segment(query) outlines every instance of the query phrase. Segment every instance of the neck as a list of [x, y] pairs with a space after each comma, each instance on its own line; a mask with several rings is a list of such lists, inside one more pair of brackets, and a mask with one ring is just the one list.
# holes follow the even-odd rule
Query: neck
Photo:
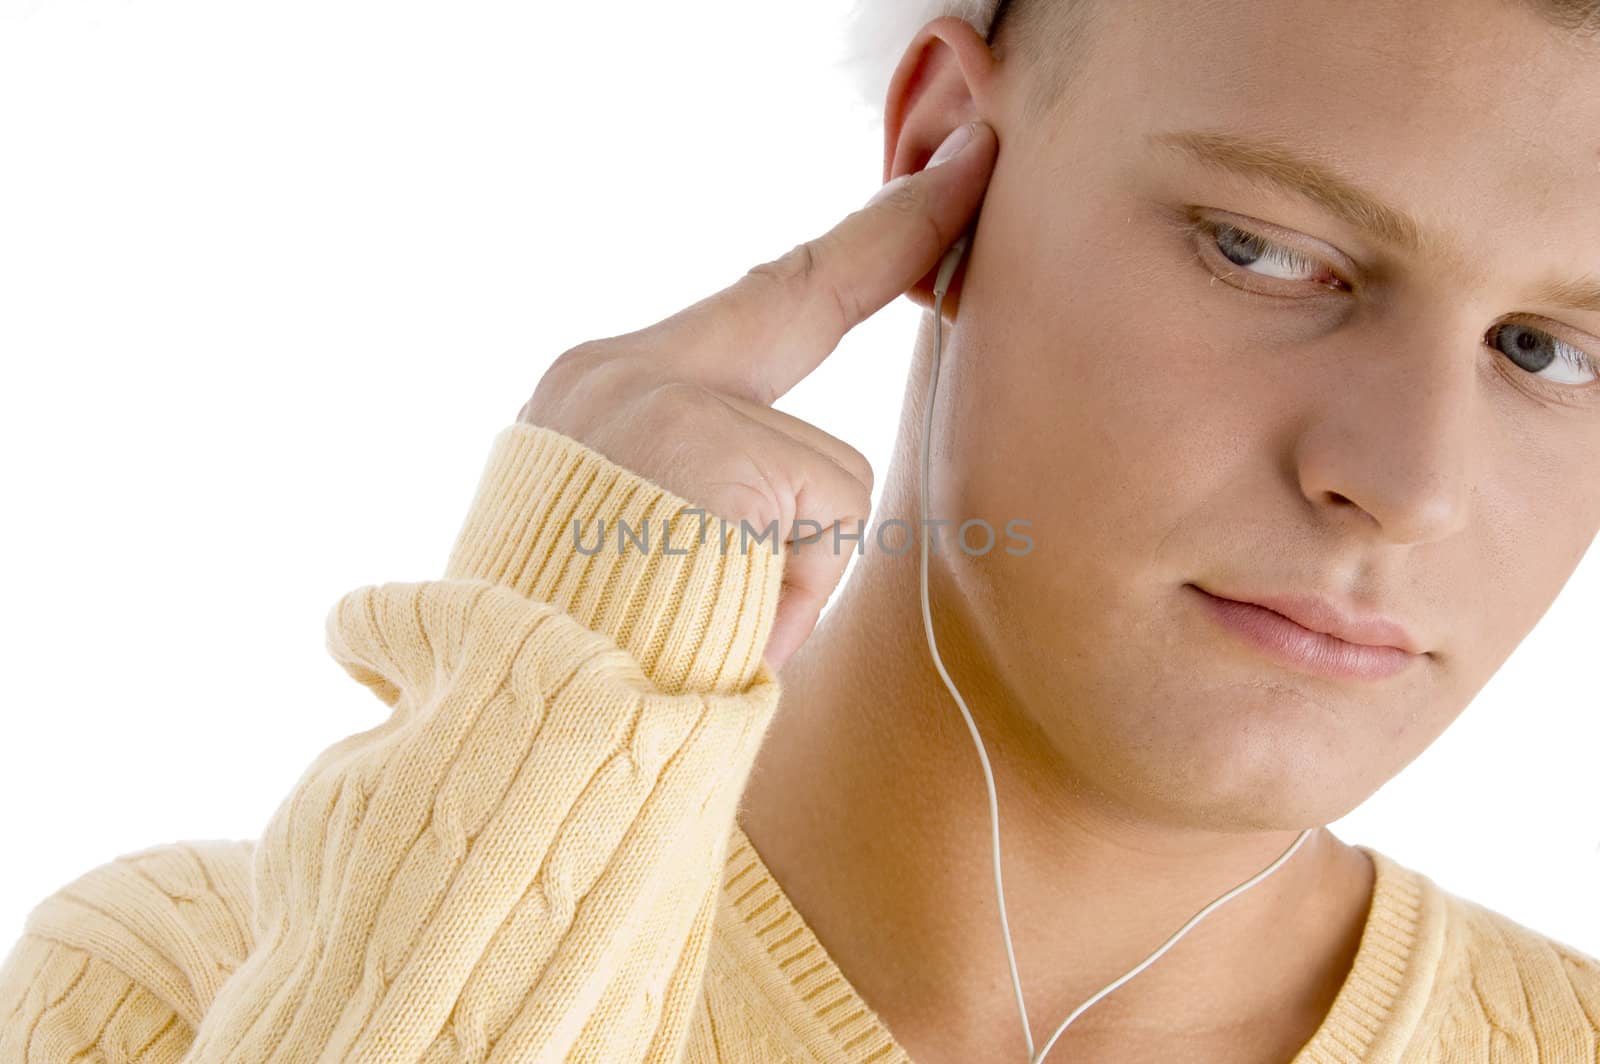
[[[914, 1059], [1027, 1059], [996, 901], [989, 803], [980, 761], [966, 722], [933, 666], [922, 627], [917, 546], [893, 556], [869, 542], [850, 579], [809, 640], [781, 671], [784, 696], [741, 803], [740, 826], [846, 976]], [[1036, 1052], [1077, 1006], [1153, 952], [1209, 902], [1265, 869], [1295, 842], [1298, 831], [1211, 831], [1148, 821], [1099, 793], [1075, 786], [1004, 680], [985, 669], [983, 647], [963, 630], [935, 557], [930, 559], [930, 594], [940, 654], [984, 737], [999, 803], [1005, 903]], [[1131, 1045], [1216, 1044], [1237, 1050], [1244, 1036], [1274, 1042], [1259, 1058], [1285, 1060], [1316, 1030], [1350, 968], [1370, 906], [1372, 868], [1366, 856], [1319, 827], [1278, 870], [1209, 914], [1158, 960], [1082, 1014], [1058, 1040], [1050, 1059], [1090, 1059], [1101, 1046], [1112, 1060]], [[884, 491], [884, 515], [918, 523], [914, 453]]]

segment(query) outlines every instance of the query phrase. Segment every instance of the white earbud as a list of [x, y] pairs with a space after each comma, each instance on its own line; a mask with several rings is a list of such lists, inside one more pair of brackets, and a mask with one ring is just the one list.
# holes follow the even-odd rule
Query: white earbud
[[968, 235], [964, 234], [956, 240], [942, 258], [934, 289], [936, 299], [941, 300], [968, 245]]

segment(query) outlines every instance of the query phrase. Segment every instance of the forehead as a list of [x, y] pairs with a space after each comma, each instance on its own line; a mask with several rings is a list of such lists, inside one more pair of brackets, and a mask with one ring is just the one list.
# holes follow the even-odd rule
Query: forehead
[[1509, 239], [1513, 231], [1553, 252], [1587, 248], [1587, 270], [1600, 265], [1600, 44], [1550, 25], [1528, 0], [1344, 0], [1214, 0], [1180, 4], [1162, 0], [1116, 0], [1101, 19], [1080, 80], [1079, 100], [1096, 104], [1066, 121], [1076, 127], [1085, 114], [1112, 115], [1102, 132], [1131, 152], [1142, 151], [1148, 135], [1170, 129], [1212, 129], [1261, 133], [1299, 144], [1403, 209], [1471, 244]]

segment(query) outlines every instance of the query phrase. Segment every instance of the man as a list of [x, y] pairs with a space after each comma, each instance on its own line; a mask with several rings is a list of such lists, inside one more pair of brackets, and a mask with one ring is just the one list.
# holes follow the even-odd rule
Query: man
[[[1036, 548], [1024, 558], [946, 550], [933, 563], [938, 643], [989, 747], [1001, 803], [1007, 912], [1038, 1044], [1080, 1003], [1166, 939], [1204, 904], [1266, 865], [1306, 826], [1340, 818], [1423, 751], [1462, 710], [1548, 607], [1600, 528], [1600, 288], [1600, 51], [1535, 4], [1135, 3], [1028, 4], [1025, 36], [998, 35], [999, 62], [963, 22], [928, 26], [896, 70], [884, 115], [889, 169], [903, 173], [964, 119], [989, 121], [1001, 145], [967, 264], [952, 293], [932, 489], [935, 514], [1032, 517]], [[919, 636], [916, 555], [869, 550], [819, 629], [784, 670], [784, 703], [746, 793], [745, 832], [848, 977], [918, 1061], [1023, 1058], [993, 897], [988, 809], [972, 746]], [[1372, 870], [1363, 854], [1322, 829], [1281, 869], [1199, 925], [1169, 953], [1074, 1022], [1055, 1051], [1069, 1060], [1289, 1060], [1328, 1016], [1365, 928]], [[1286, 662], [1274, 633], [1210, 597], [1257, 601], [1282, 594], [1323, 598], [1340, 614], [1384, 616], [1403, 626], [1401, 666], [1370, 677], [1328, 676]], [[916, 447], [928, 345], [922, 337], [882, 511], [916, 515]], [[975, 147], [945, 165], [980, 169]], [[1033, 122], [1027, 105], [1053, 93]]]
[[[1594, 1060], [1600, 1040], [1600, 962], [1500, 917], [1320, 828], [1358, 804], [1439, 736], [1538, 620], [1600, 529], [1600, 46], [1567, 18], [1585, 6], [1479, 0], [1418, 4], [1141, 0], [1015, 1], [990, 40], [967, 18], [936, 17], [910, 41], [886, 94], [886, 177], [910, 176], [834, 229], [654, 327], [581, 345], [559, 358], [496, 449], [443, 581], [353, 591], [330, 615], [330, 649], [396, 710], [392, 722], [329, 748], [284, 803], [257, 847], [250, 921], [231, 919], [245, 848], [163, 849], [106, 866], [41, 905], [0, 977], [0, 998], [29, 1034], [0, 1044], [16, 1060], [44, 1041], [131, 1060], [129, 1022], [185, 1059], [1014, 1061], [1143, 1062]], [[848, 556], [807, 543], [779, 556], [704, 535], [706, 515], [803, 540], [807, 522], [853, 532], [870, 496], [871, 471], [850, 446], [770, 407], [857, 322], [903, 291], [931, 309], [934, 264], [967, 227], [972, 245], [947, 297], [929, 502], [947, 525], [929, 577], [940, 652], [982, 731], [1001, 801], [1006, 908], [1027, 1004], [1024, 1034], [996, 915], [986, 794], [971, 742], [923, 642], [916, 553], [870, 533], [850, 584], [811, 632]], [[918, 523], [917, 465], [932, 329], [922, 332], [879, 518]], [[1310, 827], [1301, 849], [1054, 1038], [1061, 1021], [1221, 894], [1262, 870]], [[958, 550], [951, 529], [966, 518], [1031, 521], [1028, 552]], [[673, 549], [587, 551], [611, 522], [667, 516]], [[954, 130], [958, 151], [923, 169]]]

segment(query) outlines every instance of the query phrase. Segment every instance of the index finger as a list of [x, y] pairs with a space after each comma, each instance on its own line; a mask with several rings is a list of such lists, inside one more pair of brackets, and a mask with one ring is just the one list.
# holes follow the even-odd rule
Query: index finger
[[925, 277], [969, 223], [983, 199], [997, 152], [997, 137], [987, 122], [974, 121], [961, 128], [971, 131], [967, 142], [938, 164], [896, 178], [826, 233], [798, 245], [777, 259], [753, 267], [739, 281], [678, 314], [693, 336], [686, 354], [693, 358], [705, 383], [768, 404], [792, 388], [831, 354], [846, 333]]

